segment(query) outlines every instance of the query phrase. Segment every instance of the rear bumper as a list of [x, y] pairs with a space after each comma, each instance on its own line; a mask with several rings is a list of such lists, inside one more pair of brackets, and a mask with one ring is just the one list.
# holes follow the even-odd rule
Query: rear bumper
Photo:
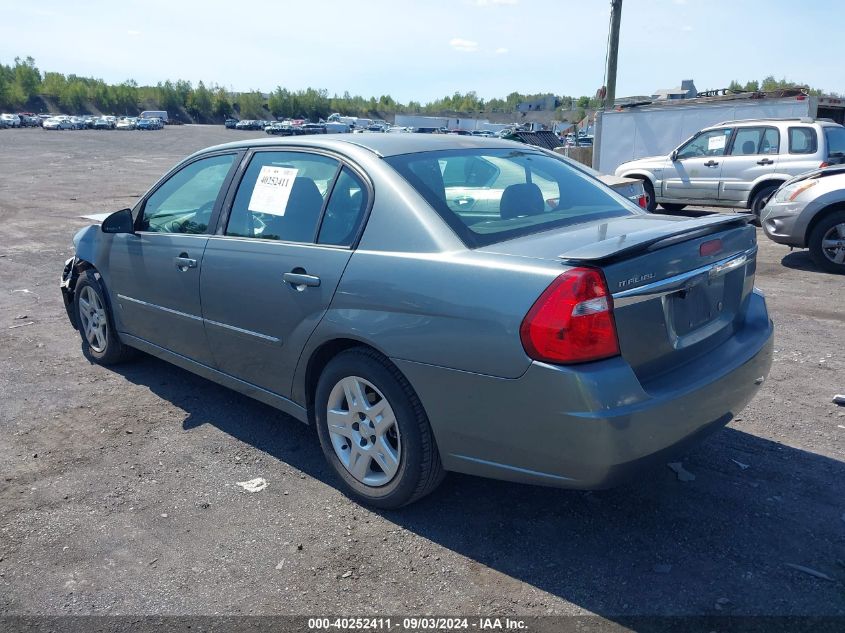
[[752, 295], [745, 327], [715, 350], [660, 379], [641, 384], [628, 364], [620, 358], [568, 368], [536, 363], [519, 379], [503, 379], [394, 360], [416, 389], [432, 425], [444, 465], [449, 470], [519, 482], [572, 488], [593, 489], [608, 488], [630, 479], [647, 463], [670, 458], [729, 422], [752, 399], [767, 376], [771, 365], [773, 330], [762, 295]]

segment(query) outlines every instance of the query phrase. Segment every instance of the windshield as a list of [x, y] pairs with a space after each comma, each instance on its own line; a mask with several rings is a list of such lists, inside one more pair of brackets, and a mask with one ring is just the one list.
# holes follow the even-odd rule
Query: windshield
[[498, 149], [474, 149], [429, 152], [389, 157], [384, 159], [409, 182], [470, 247], [482, 246], [529, 234], [577, 223], [612, 217], [639, 214], [639, 209], [585, 173], [552, 156], [533, 151]]

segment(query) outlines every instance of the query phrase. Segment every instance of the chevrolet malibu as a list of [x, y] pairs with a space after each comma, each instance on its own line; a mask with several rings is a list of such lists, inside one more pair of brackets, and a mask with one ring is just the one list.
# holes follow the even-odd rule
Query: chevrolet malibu
[[[693, 219], [647, 213], [584, 172], [546, 151], [507, 141], [456, 135], [370, 135], [243, 141], [209, 148], [190, 156], [161, 178], [132, 208], [118, 211], [74, 236], [75, 256], [66, 263], [61, 286], [70, 321], [81, 334], [83, 352], [96, 363], [128, 361], [138, 349], [267, 403], [316, 428], [322, 449], [344, 491], [362, 502], [385, 508], [400, 507], [428, 494], [449, 471], [535, 484], [587, 489], [607, 487], [635, 477], [645, 463], [670, 457], [730, 421], [752, 398], [770, 370], [773, 330], [763, 295], [754, 286], [757, 247], [754, 228], [734, 214]], [[462, 202], [475, 191], [486, 201], [480, 208]]]

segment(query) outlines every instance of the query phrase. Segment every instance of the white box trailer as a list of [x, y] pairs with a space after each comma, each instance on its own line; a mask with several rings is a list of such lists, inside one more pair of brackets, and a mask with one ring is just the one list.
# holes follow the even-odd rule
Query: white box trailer
[[801, 117], [830, 118], [842, 124], [845, 111], [845, 100], [800, 94], [796, 96], [751, 98], [742, 95], [661, 102], [598, 112], [595, 132], [592, 167], [602, 173], [612, 174], [621, 163], [644, 157], [666, 155], [699, 130], [723, 121], [768, 118], [796, 118]]

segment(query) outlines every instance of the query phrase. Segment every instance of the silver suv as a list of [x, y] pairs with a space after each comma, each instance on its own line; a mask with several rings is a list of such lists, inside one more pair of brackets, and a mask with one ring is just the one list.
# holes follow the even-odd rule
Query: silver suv
[[761, 214], [763, 231], [773, 241], [793, 247], [808, 248], [811, 257], [819, 267], [830, 272], [845, 274], [845, 164], [806, 173], [787, 182], [773, 195]]
[[699, 131], [668, 155], [640, 159], [624, 163], [615, 170], [616, 176], [641, 178], [651, 199], [650, 210], [658, 203], [669, 212], [677, 211], [690, 204], [747, 208], [759, 221], [760, 212], [770, 197], [784, 182], [801, 173], [829, 165], [845, 163], [845, 127], [828, 120], [805, 118], [795, 119], [758, 119], [724, 122]]

